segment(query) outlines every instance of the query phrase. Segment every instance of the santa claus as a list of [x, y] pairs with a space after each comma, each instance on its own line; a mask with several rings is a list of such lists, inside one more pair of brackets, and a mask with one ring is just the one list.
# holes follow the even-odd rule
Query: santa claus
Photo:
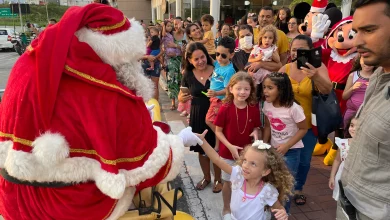
[[[345, 113], [346, 101], [342, 99], [342, 94], [344, 90], [348, 76], [353, 65], [354, 61], [357, 56], [357, 48], [353, 44], [355, 33], [352, 29], [353, 16], [349, 16], [334, 25], [326, 39], [326, 44], [324, 44], [323, 57], [327, 57], [327, 62], [325, 63], [328, 69], [329, 77], [333, 84], [340, 106], [342, 114]], [[325, 165], [332, 165], [336, 151], [330, 149], [332, 145], [331, 141], [329, 140], [325, 143], [318, 143], [314, 150], [313, 155], [321, 155], [325, 153], [325, 151], [330, 151], [324, 161]]]
[[144, 102], [152, 96], [153, 90], [152, 82], [144, 76], [139, 60], [146, 53], [146, 46], [143, 27], [133, 19], [129, 20], [117, 9], [101, 4], [91, 4], [84, 7], [72, 7], [65, 13], [60, 22], [43, 31], [16, 63], [11, 72], [0, 108], [0, 165], [1, 169], [0, 186], [0, 213], [6, 219], [116, 219], [124, 214], [129, 207], [135, 191], [171, 180], [178, 174], [183, 158], [183, 144], [188, 145], [202, 142], [187, 128], [177, 136], [164, 134], [158, 127], [153, 127], [149, 113]]

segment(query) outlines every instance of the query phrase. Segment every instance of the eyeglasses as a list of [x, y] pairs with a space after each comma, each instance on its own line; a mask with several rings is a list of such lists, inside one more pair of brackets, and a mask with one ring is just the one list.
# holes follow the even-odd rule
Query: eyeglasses
[[291, 25], [296, 25], [298, 23], [294, 22], [289, 22], [286, 24]]
[[228, 58], [227, 57], [227, 55], [222, 53], [217, 52], [215, 53], [217, 58], [218, 57], [220, 56], [224, 59]]

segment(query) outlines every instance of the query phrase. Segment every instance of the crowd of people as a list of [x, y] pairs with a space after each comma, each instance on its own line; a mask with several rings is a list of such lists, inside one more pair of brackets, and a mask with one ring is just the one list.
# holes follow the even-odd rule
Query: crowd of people
[[[204, 190], [211, 182], [214, 193], [222, 192], [223, 204], [222, 215], [223, 219], [264, 219], [272, 211], [277, 219], [287, 219], [291, 202], [301, 205], [307, 203], [303, 190], [308, 174], [314, 148], [318, 139], [312, 128], [312, 108], [313, 90], [318, 91], [322, 94], [329, 94], [334, 88], [325, 64], [315, 67], [307, 62], [306, 67], [297, 68], [297, 51], [301, 49], [314, 49], [311, 37], [299, 33], [298, 27], [302, 21], [292, 16], [289, 8], [281, 8], [276, 15], [271, 7], [265, 6], [257, 14], [249, 13], [240, 21], [241, 25], [233, 25], [216, 22], [211, 15], [203, 15], [200, 21], [192, 21], [178, 17], [165, 21], [158, 25], [145, 27], [145, 33], [147, 38], [148, 52], [143, 59], [145, 73], [150, 76], [157, 89], [161, 72], [167, 83], [167, 90], [171, 103], [170, 109], [180, 111], [182, 117], [186, 117], [194, 133], [199, 133], [204, 143], [189, 149], [198, 153], [199, 161], [204, 177], [195, 186], [197, 190]], [[371, 77], [378, 68], [386, 62], [367, 62], [366, 53], [356, 58], [341, 97], [347, 101], [346, 110], [343, 116], [344, 137], [335, 137], [335, 146], [339, 149], [330, 175], [329, 186], [334, 192], [334, 199], [339, 200], [339, 182], [352, 139], [359, 135], [356, 128], [360, 122], [357, 113], [365, 98], [365, 93]], [[213, 163], [214, 180], [212, 182], [210, 159]], [[370, 3], [360, 3], [362, 8], [367, 7]], [[217, 31], [214, 36], [212, 28], [215, 24]], [[154, 96], [158, 101], [158, 88]]]

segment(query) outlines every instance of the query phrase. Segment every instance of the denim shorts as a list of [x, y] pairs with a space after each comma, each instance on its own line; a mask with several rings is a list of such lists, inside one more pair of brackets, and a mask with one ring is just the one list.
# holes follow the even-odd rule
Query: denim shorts
[[160, 76], [161, 69], [160, 68], [160, 63], [159, 61], [155, 61], [154, 66], [154, 70], [148, 70], [146, 69], [150, 67], [150, 66], [149, 62], [147, 60], [143, 60], [145, 61], [142, 61], [142, 67], [146, 76], [150, 77], [154, 77], [159, 78]]

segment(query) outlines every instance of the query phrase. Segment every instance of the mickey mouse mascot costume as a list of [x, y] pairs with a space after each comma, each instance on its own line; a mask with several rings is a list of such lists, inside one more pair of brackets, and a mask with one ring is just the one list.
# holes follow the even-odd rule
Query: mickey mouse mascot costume
[[[344, 90], [350, 71], [357, 56], [357, 49], [353, 45], [355, 33], [352, 29], [353, 16], [349, 16], [334, 25], [329, 33], [323, 48], [323, 57], [329, 73], [329, 77], [333, 84], [333, 86], [339, 102], [342, 114], [344, 114], [346, 107], [346, 101], [342, 99], [342, 94]], [[313, 155], [321, 155], [328, 151], [328, 155], [324, 158], [324, 165], [332, 165], [334, 158], [336, 155], [337, 151], [332, 148], [332, 143], [329, 139], [325, 144], [318, 143], [313, 151]]]
[[183, 158], [183, 145], [193, 145], [202, 142], [192, 133], [190, 128], [186, 128], [177, 136], [164, 134], [159, 127], [154, 127], [144, 102], [152, 96], [154, 89], [149, 79], [144, 76], [139, 60], [146, 53], [146, 46], [143, 27], [133, 19], [129, 20], [119, 10], [106, 5], [93, 3], [83, 7], [70, 7], [59, 23], [46, 28], [17, 61], [11, 72], [0, 107], [0, 213], [6, 220], [57, 219], [117, 219], [127, 211], [136, 192], [142, 189], [172, 180], [179, 172]]

